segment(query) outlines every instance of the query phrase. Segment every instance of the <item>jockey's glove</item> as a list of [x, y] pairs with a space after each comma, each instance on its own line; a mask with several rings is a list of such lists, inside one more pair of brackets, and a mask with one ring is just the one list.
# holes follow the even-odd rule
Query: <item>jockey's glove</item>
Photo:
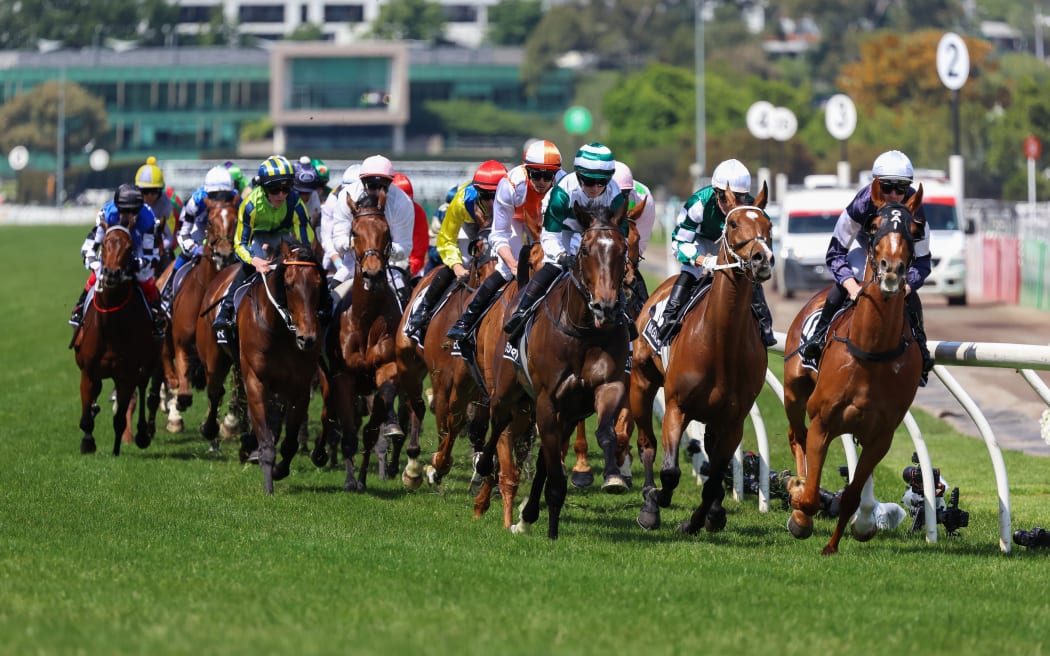
[[564, 270], [572, 269], [574, 262], [574, 257], [567, 252], [562, 252], [558, 257], [556, 262], [559, 267]]

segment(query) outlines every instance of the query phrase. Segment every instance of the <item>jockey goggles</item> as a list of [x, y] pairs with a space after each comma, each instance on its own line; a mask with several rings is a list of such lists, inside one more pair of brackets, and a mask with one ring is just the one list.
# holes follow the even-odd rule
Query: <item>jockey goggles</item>
[[229, 202], [233, 200], [235, 196], [235, 192], [228, 190], [207, 191], [207, 196], [210, 200], [222, 202]]
[[548, 182], [553, 180], [556, 174], [555, 171], [538, 169], [528, 169], [528, 177], [533, 180], [538, 181], [544, 181]]
[[286, 181], [284, 182], [278, 182], [262, 186], [264, 190], [267, 194], [289, 194], [291, 190], [291, 185]]
[[[748, 196], [747, 192], [737, 193], [734, 192], [734, 194], [737, 204], [747, 202]], [[715, 192], [717, 199], [724, 202], [726, 198], [726, 191], [724, 190], [716, 189]]]
[[910, 183], [905, 180], [880, 180], [879, 183], [882, 193], [889, 193], [894, 192], [900, 194], [905, 194], [910, 187]]

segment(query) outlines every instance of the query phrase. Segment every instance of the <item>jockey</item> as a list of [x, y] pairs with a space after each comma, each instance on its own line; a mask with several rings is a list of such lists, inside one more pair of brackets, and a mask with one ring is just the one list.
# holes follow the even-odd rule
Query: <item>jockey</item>
[[524, 240], [526, 215], [539, 219], [542, 215], [542, 203], [550, 191], [566, 174], [561, 168], [562, 161], [560, 152], [555, 144], [549, 141], [535, 141], [525, 149], [522, 164], [512, 169], [498, 184], [493, 209], [493, 224], [490, 239], [491, 248], [498, 256], [496, 270], [483, 281], [461, 317], [449, 330], [448, 337], [456, 342], [465, 339], [500, 290], [515, 277]]
[[439, 268], [426, 290], [418, 307], [409, 318], [405, 333], [410, 336], [418, 334], [423, 325], [429, 321], [433, 310], [454, 279], [465, 280], [468, 274], [459, 240], [461, 227], [466, 234], [468, 242], [476, 239], [480, 231], [480, 217], [488, 217], [487, 223], [491, 224], [494, 200], [498, 184], [507, 174], [506, 166], [495, 160], [488, 160], [479, 166], [470, 182], [461, 186], [449, 205], [437, 238], [437, 248], [446, 267]]
[[240, 167], [232, 161], [227, 161], [223, 164], [230, 174], [235, 190], [243, 197], [248, 184]]
[[314, 168], [309, 157], [303, 156], [293, 165], [294, 175], [293, 187], [305, 205], [313, 227], [319, 226], [321, 215], [321, 201], [315, 192], [320, 184], [317, 172]]
[[159, 338], [164, 336], [165, 315], [160, 306], [160, 299], [153, 273], [153, 266], [157, 257], [154, 247], [155, 242], [156, 218], [151, 208], [144, 203], [143, 195], [137, 187], [129, 184], [123, 184], [116, 190], [113, 201], [108, 201], [98, 213], [95, 226], [89, 233], [82, 246], [81, 251], [85, 266], [91, 273], [70, 319], [70, 324], [78, 328], [82, 323], [87, 292], [97, 281], [97, 272], [100, 267], [99, 252], [106, 230], [113, 225], [123, 225], [129, 228], [135, 248], [129, 268], [136, 276], [150, 309], [154, 323], [154, 335]]
[[[836, 283], [827, 296], [817, 323], [810, 338], [802, 347], [803, 358], [814, 362], [819, 358], [827, 331], [833, 317], [848, 296], [850, 300], [855, 300], [861, 291], [869, 239], [868, 228], [877, 211], [871, 198], [871, 186], [865, 185], [839, 216], [826, 255], [826, 261]], [[905, 302], [916, 341], [919, 345], [923, 361], [922, 386], [926, 383], [927, 377], [934, 364], [927, 347], [923, 321], [923, 310], [917, 292], [931, 272], [932, 264], [924, 213], [921, 206], [914, 214], [915, 219], [924, 225], [924, 238], [915, 242], [915, 257], [907, 273]], [[880, 154], [873, 163], [872, 173], [888, 203], [903, 203], [916, 192], [910, 187], [914, 176], [913, 164], [905, 154], [896, 149]]]
[[[161, 250], [160, 255], [173, 252], [175, 245], [174, 235], [177, 231], [176, 224], [182, 210], [182, 202], [172, 188], [166, 188], [162, 171], [156, 164], [156, 157], [149, 156], [145, 164], [137, 170], [134, 181], [135, 185], [141, 190], [145, 204], [152, 209], [157, 219], [157, 236], [160, 240]], [[156, 262], [160, 264], [160, 256]]]
[[437, 207], [431, 219], [428, 232], [429, 236], [429, 244], [426, 260], [423, 271], [423, 275], [425, 275], [435, 268], [442, 265], [441, 257], [437, 250], [436, 243], [436, 238], [441, 229], [441, 225], [447, 212], [448, 206], [459, 190], [459, 184], [449, 188], [446, 194], [444, 202]]
[[330, 173], [329, 169], [323, 160], [316, 158], [312, 158], [311, 164], [317, 173], [318, 181], [318, 187], [316, 192], [319, 201], [322, 206], [327, 199], [331, 190], [329, 187], [330, 179]]
[[[311, 245], [314, 235], [305, 206], [291, 186], [294, 178], [293, 168], [284, 156], [273, 155], [261, 164], [251, 190], [240, 204], [234, 242], [234, 250], [242, 265], [234, 277], [221, 303], [220, 309], [213, 323], [219, 344], [228, 344], [235, 324], [234, 309], [234, 292], [252, 273], [266, 274], [271, 269], [267, 255], [276, 251], [282, 241], [287, 239]], [[327, 294], [321, 294], [322, 304], [331, 297]]]
[[624, 162], [616, 161], [613, 180], [625, 195], [629, 211], [644, 200], [646, 204], [635, 224], [639, 234], [639, 254], [644, 254], [648, 245], [655, 222], [656, 216], [656, 204], [647, 185], [634, 179], [631, 169]]
[[[531, 309], [540, 300], [563, 271], [571, 266], [573, 254], [570, 249], [579, 247], [575, 238], [581, 231], [573, 210], [573, 204], [605, 206], [615, 211], [624, 204], [624, 197], [612, 178], [616, 163], [611, 150], [605, 145], [595, 142], [582, 146], [576, 153], [573, 174], [567, 175], [551, 190], [544, 216], [540, 240], [545, 256], [545, 264], [529, 281], [517, 308], [504, 325], [504, 331], [514, 338], [519, 334]], [[628, 325], [633, 327], [633, 322], [627, 320]]]
[[413, 249], [409, 256], [409, 270], [413, 280], [419, 282], [426, 259], [429, 243], [429, 234], [428, 223], [425, 209], [418, 203], [414, 201], [414, 190], [411, 182], [407, 176], [401, 173], [394, 173], [393, 184], [402, 189], [414, 203], [415, 215], [413, 234]]
[[322, 247], [324, 264], [326, 271], [330, 272], [330, 285], [334, 288], [347, 281], [351, 276], [354, 263], [354, 251], [350, 250], [340, 254], [336, 248], [333, 236], [334, 210], [339, 198], [339, 192], [345, 187], [358, 180], [359, 164], [352, 164], [344, 171], [340, 183], [327, 198], [322, 206], [322, 212], [320, 226], [318, 232], [318, 239]]
[[[692, 295], [698, 281], [710, 273], [719, 249], [717, 242], [722, 237], [727, 211], [725, 200], [727, 193], [733, 193], [738, 203], [753, 203], [754, 199], [750, 194], [751, 177], [749, 171], [739, 160], [731, 159], [720, 163], [713, 171], [710, 185], [697, 190], [685, 203], [676, 220], [676, 226], [671, 236], [673, 250], [683, 267], [667, 299], [658, 336], [661, 344], [666, 343], [679, 312]], [[752, 309], [759, 320], [763, 343], [768, 347], [777, 343], [772, 330], [772, 317], [761, 286], [756, 283], [753, 290]]]

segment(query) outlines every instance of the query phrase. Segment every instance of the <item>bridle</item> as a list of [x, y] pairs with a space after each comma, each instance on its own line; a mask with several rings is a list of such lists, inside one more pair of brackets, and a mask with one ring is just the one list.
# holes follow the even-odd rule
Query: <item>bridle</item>
[[729, 245], [728, 238], [728, 230], [732, 214], [738, 211], [754, 210], [764, 216], [764, 210], [756, 206], [747, 205], [734, 207], [727, 213], [722, 234], [718, 240], [720, 252], [725, 254], [727, 260], [732, 260], [724, 264], [718, 264], [707, 268], [712, 271], [738, 269], [750, 280], [754, 282], [756, 278], [755, 266], [749, 259], [739, 255], [738, 251], [746, 247], [750, 244], [755, 244], [765, 250], [771, 258], [772, 252], [768, 240], [761, 234]]
[[[297, 329], [290, 312], [278, 302], [270, 288], [268, 283], [269, 275], [261, 276], [262, 284], [268, 299], [283, 322], [288, 330], [292, 333], [293, 337], [297, 336]], [[278, 264], [285, 267], [294, 266], [308, 266], [318, 268], [319, 266], [316, 262], [297, 260], [286, 260]], [[271, 273], [279, 271], [279, 267], [272, 270]]]

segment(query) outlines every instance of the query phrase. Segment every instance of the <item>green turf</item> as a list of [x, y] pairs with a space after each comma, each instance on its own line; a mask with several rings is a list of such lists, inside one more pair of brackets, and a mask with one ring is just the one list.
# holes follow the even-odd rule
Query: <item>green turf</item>
[[[928, 544], [901, 527], [862, 545], [846, 537], [838, 557], [819, 556], [833, 525], [821, 518], [810, 541], [796, 541], [785, 531], [786, 511], [758, 512], [755, 498], [729, 503], [726, 531], [689, 538], [672, 530], [699, 502], [699, 489], [686, 477], [657, 532], [638, 529], [639, 495], [607, 496], [595, 489], [570, 490], [558, 542], [545, 539], [546, 513], [530, 536], [511, 536], [501, 525], [498, 499], [484, 519], [472, 521], [465, 439], [456, 447], [458, 460], [443, 490], [406, 491], [399, 481], [370, 479], [366, 494], [344, 493], [341, 472], [317, 469], [301, 456], [272, 498], [264, 495], [259, 468], [239, 464], [234, 443], [215, 456], [194, 430], [175, 436], [161, 429], [149, 450], [126, 444], [119, 459], [111, 457], [110, 409], [99, 415], [98, 455], [80, 456], [78, 378], [65, 321], [85, 275], [76, 255], [86, 228], [0, 228], [6, 283], [0, 289], [0, 432], [0, 654], [831, 654], [1046, 654], [1050, 649], [1047, 552], [999, 552], [995, 480], [983, 442], [960, 435], [920, 412], [918, 417], [935, 463], [961, 492], [971, 523], [958, 538]], [[1015, 528], [1050, 525], [1050, 461], [1007, 451]], [[877, 474], [877, 496], [898, 501], [912, 446], [903, 431]], [[777, 469], [791, 467], [782, 410], [768, 389], [760, 398]], [[837, 446], [830, 457], [826, 487], [840, 486], [835, 465], [846, 462]], [[187, 427], [196, 427], [204, 411], [202, 396], [187, 414]], [[428, 456], [436, 446], [429, 418], [422, 447]], [[755, 448], [749, 429], [744, 448]]]

